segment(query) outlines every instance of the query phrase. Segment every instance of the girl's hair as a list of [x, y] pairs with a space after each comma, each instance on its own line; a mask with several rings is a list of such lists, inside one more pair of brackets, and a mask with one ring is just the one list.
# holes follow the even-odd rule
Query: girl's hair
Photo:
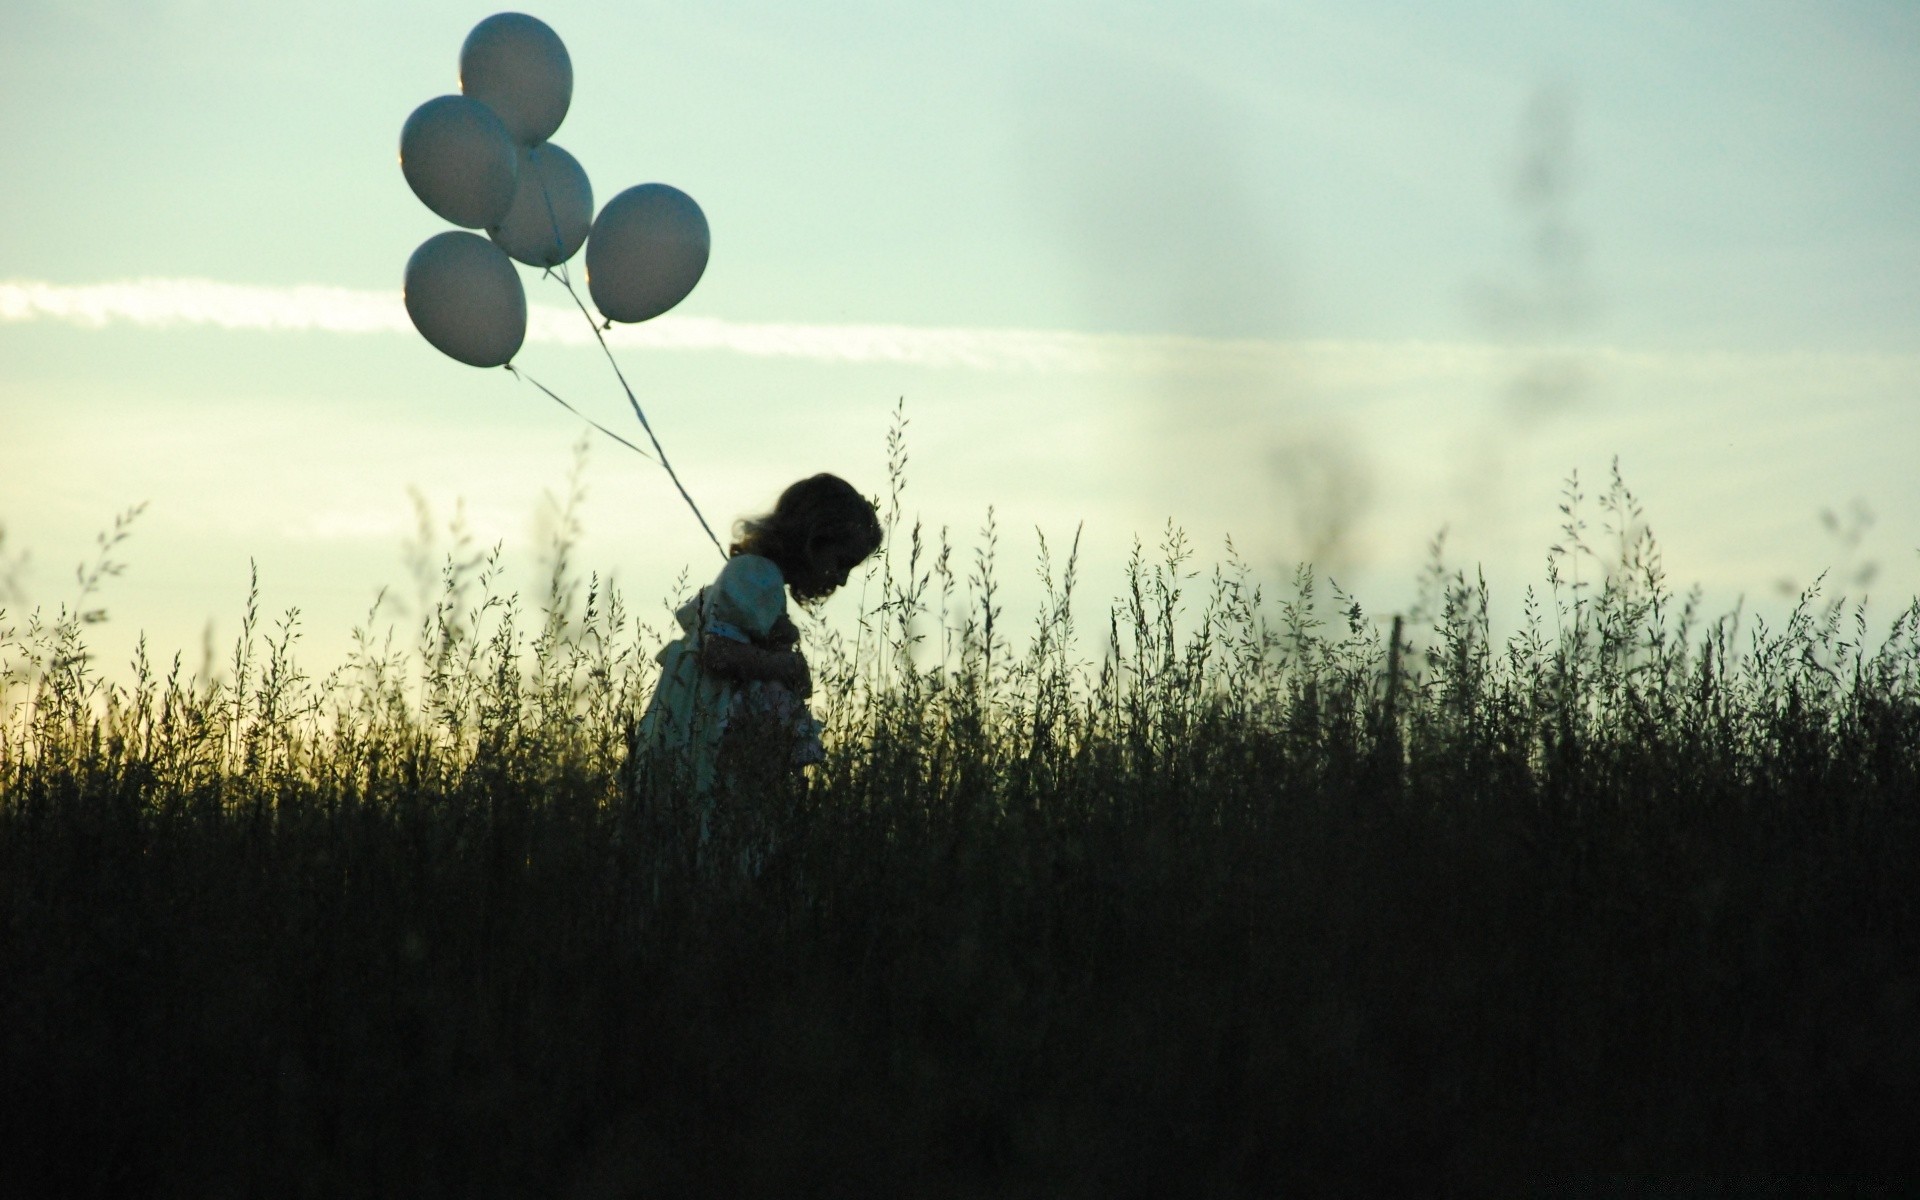
[[879, 548], [883, 536], [873, 505], [845, 480], [824, 472], [797, 482], [784, 489], [771, 513], [736, 521], [730, 555], [753, 554], [771, 559], [780, 569], [797, 599], [804, 601], [821, 599], [833, 590], [813, 591], [812, 549], [819, 538], [836, 537], [859, 551], [862, 560]]

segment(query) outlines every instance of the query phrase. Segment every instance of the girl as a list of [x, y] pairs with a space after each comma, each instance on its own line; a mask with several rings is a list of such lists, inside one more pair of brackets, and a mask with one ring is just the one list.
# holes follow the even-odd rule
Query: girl
[[707, 841], [716, 791], [761, 787], [808, 763], [822, 760], [818, 726], [804, 703], [813, 686], [786, 604], [786, 590], [810, 608], [843, 585], [851, 571], [879, 548], [882, 533], [873, 506], [844, 480], [823, 472], [785, 488], [771, 513], [737, 522], [729, 559], [715, 580], [675, 612], [684, 634], [660, 651], [661, 677], [636, 731], [635, 764], [670, 770], [690, 793], [701, 815], [701, 841]]

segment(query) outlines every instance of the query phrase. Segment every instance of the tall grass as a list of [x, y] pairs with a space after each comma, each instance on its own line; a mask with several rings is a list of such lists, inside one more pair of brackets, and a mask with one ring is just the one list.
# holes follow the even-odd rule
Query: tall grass
[[0, 1182], [19, 1194], [624, 1195], [659, 1194], [1224, 1195], [1391, 1186], [1474, 1192], [1568, 1174], [1622, 1179], [1714, 1173], [1883, 1181], [1914, 1176], [1910, 1117], [1920, 1103], [1920, 931], [1912, 884], [1920, 826], [1920, 604], [1871, 639], [1863, 606], [1808, 590], [1782, 628], [1700, 617], [1697, 599], [1673, 596], [1635, 500], [1616, 472], [1594, 515], [1571, 479], [1543, 590], [1527, 593], [1520, 632], [1496, 640], [1485, 581], [1431, 562], [1417, 609], [1385, 627], [1306, 566], [1273, 606], [1232, 548], [1205, 577], [1179, 530], [1132, 554], [1125, 591], [1095, 622], [1105, 652], [1082, 660], [1075, 542], [1040, 547], [1045, 600], [1026, 648], [1009, 646], [991, 510], [970, 558], [904, 518], [904, 417], [889, 436], [888, 541], [852, 637], [803, 615], [829, 759], [776, 794], [736, 798], [718, 835], [773, 847], [758, 875], [715, 869], [677, 792], [624, 787], [627, 733], [652, 684], [658, 638], [612, 589], [574, 574], [575, 502], [562, 505], [538, 608], [505, 589], [500, 555], [458, 539], [410, 636], [395, 637], [376, 604], [344, 668], [315, 680], [297, 666], [298, 611], [263, 625], [254, 591], [233, 653], [218, 677], [136, 659], [129, 684], [106, 682], [85, 652], [85, 627], [127, 530], [105, 535], [77, 607], [0, 621], [0, 906], [0, 1075], [7, 1080]]

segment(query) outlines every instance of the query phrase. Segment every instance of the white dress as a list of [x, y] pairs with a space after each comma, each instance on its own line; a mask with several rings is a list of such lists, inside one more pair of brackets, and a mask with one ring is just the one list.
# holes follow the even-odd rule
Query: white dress
[[696, 796], [710, 801], [718, 783], [721, 742], [733, 717], [747, 712], [772, 717], [792, 740], [789, 764], [796, 767], [823, 759], [819, 726], [805, 705], [786, 686], [766, 681], [739, 681], [703, 670], [697, 657], [702, 637], [722, 637], [741, 642], [778, 645], [776, 629], [788, 612], [784, 578], [773, 561], [753, 554], [731, 556], [714, 581], [675, 611], [683, 636], [667, 644], [656, 657], [662, 668], [654, 693], [637, 727], [635, 760], [687, 771], [687, 784]]

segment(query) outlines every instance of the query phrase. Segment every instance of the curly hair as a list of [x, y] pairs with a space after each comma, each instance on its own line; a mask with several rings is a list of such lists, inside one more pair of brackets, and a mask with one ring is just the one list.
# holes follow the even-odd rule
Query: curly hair
[[824, 539], [837, 538], [858, 551], [862, 561], [878, 549], [882, 540], [882, 531], [873, 505], [843, 478], [823, 472], [789, 485], [780, 495], [772, 512], [735, 521], [730, 555], [755, 554], [772, 560], [786, 578], [796, 599], [815, 602], [834, 591], [834, 587], [815, 588], [810, 572], [814, 548]]

